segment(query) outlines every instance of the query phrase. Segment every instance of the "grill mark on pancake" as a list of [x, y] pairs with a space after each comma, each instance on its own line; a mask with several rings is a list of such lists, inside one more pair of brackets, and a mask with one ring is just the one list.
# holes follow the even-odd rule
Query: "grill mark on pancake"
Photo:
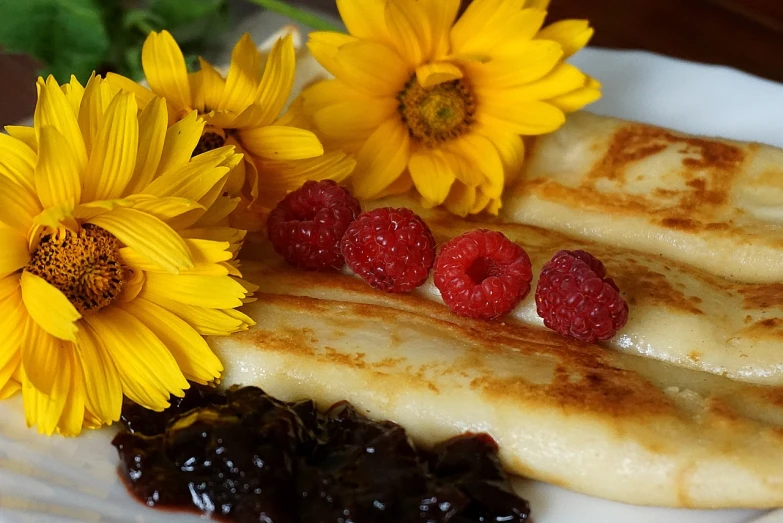
[[773, 307], [778, 308], [783, 308], [783, 284], [776, 283], [765, 285], [750, 285], [742, 286], [737, 290], [743, 297], [743, 307], [746, 309], [764, 309]]
[[[474, 364], [468, 368], [473, 379], [470, 386], [488, 395], [498, 395], [518, 401], [522, 409], [528, 404], [552, 403], [575, 413], [598, 413], [615, 417], [638, 417], [642, 411], [647, 416], [667, 415], [677, 418], [680, 414], [667, 397], [651, 383], [636, 373], [611, 365], [612, 353], [598, 346], [558, 339], [559, 343], [553, 343], [554, 333], [513, 324], [494, 324], [491, 332], [487, 331], [485, 322], [453, 317], [455, 322], [372, 304], [357, 304], [350, 314], [363, 313], [366, 319], [395, 318], [396, 324], [423, 324], [428, 328], [441, 328], [458, 338], [472, 341], [468, 354]], [[364, 352], [350, 353], [329, 347], [319, 348], [311, 335], [292, 325], [270, 331], [256, 328], [236, 335], [236, 340], [249, 342], [263, 350], [302, 355], [317, 361], [373, 373], [378, 376], [396, 376], [410, 386], [424, 387], [433, 392], [439, 387], [429, 376], [457, 375], [464, 370], [464, 359], [418, 369], [413, 373], [403, 365], [405, 358], [393, 363], [388, 359], [381, 360], [380, 364], [370, 361]], [[550, 384], [538, 384], [516, 377], [498, 376], [496, 371], [481, 360], [488, 352], [506, 356], [508, 369], [520, 364], [519, 357], [526, 355], [540, 360], [541, 355], [552, 357], [558, 370]], [[263, 294], [258, 299], [264, 304], [294, 311], [311, 310], [313, 301], [331, 318], [345, 311], [346, 303], [298, 296]]]
[[[525, 178], [514, 192], [518, 194], [537, 194], [544, 199], [570, 206], [579, 205], [599, 211], [646, 217], [657, 216], [655, 223], [669, 229], [694, 232], [704, 230], [739, 231], [733, 223], [720, 221], [720, 209], [728, 203], [734, 177], [745, 159], [746, 153], [742, 148], [728, 143], [694, 137], [676, 135], [666, 130], [644, 125], [633, 124], [621, 127], [612, 136], [604, 156], [599, 159], [578, 187], [569, 187], [547, 178]], [[635, 163], [660, 153], [671, 147], [679, 147], [678, 152], [686, 157], [681, 159], [682, 171], [679, 175], [686, 187], [678, 188], [658, 187], [649, 195], [606, 190], [607, 184], [626, 185], [628, 169]]]

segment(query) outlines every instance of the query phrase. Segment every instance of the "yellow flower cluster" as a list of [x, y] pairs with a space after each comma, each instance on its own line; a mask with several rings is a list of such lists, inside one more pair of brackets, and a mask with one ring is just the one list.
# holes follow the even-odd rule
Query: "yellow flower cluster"
[[236, 308], [250, 300], [255, 287], [241, 278], [236, 258], [247, 229], [261, 228], [259, 215], [306, 180], [328, 178], [350, 184], [358, 198], [370, 199], [415, 189], [427, 206], [443, 205], [457, 215], [499, 211], [503, 190], [520, 171], [525, 154], [523, 136], [552, 132], [564, 123], [565, 115], [600, 97], [598, 83], [563, 61], [589, 41], [592, 31], [584, 21], [563, 21], [542, 29], [546, 0], [475, 0], [459, 18], [459, 0], [336, 0], [349, 34], [321, 32], [310, 35], [310, 52], [334, 78], [308, 87], [289, 112], [282, 114], [294, 86], [295, 54], [291, 37], [281, 38], [265, 57], [247, 35], [236, 44], [225, 76], [203, 59], [197, 72], [188, 72], [182, 52], [169, 32], [150, 33], [141, 52], [147, 87], [119, 75], [93, 76], [84, 86], [74, 79], [61, 86], [52, 78], [38, 82], [39, 96], [32, 127], [11, 126], [0, 137], [0, 390], [0, 400], [22, 390], [27, 423], [42, 432], [70, 435], [119, 420], [123, 396], [153, 410], [165, 409], [171, 395], [181, 396], [189, 380], [206, 384], [220, 377], [223, 368], [203, 337], [235, 333], [254, 323]]

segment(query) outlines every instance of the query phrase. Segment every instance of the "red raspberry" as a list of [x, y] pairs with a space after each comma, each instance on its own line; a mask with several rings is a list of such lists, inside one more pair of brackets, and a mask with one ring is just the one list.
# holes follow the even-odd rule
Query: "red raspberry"
[[342, 240], [342, 252], [349, 268], [376, 289], [388, 292], [401, 293], [410, 291], [424, 283], [427, 278], [435, 257], [435, 241], [428, 227], [421, 218], [408, 209], [380, 208], [362, 213], [348, 228]]
[[454, 313], [464, 316], [483, 319], [493, 319], [509, 312], [529, 293], [532, 276], [531, 262], [526, 252], [499, 232], [480, 229], [462, 235], [453, 239], [442, 247], [436, 259], [434, 281], [441, 294], [444, 301]]
[[536, 297], [537, 311], [547, 327], [563, 335], [582, 341], [591, 343], [612, 338], [626, 323], [628, 315], [628, 305], [621, 296], [618, 288], [612, 279], [606, 277], [606, 270], [602, 262], [587, 252], [579, 250], [569, 251], [564, 250], [557, 253], [543, 268], [536, 289]]
[[329, 180], [319, 181], [307, 181], [298, 189], [288, 194], [269, 215], [267, 223], [268, 236], [275, 250], [290, 264], [304, 270], [340, 269], [345, 263], [338, 244], [346, 229], [361, 211], [359, 203], [348, 190]]

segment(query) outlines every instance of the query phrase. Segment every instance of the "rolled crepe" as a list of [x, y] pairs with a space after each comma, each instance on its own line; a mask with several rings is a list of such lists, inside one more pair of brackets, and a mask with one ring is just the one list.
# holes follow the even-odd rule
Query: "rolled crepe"
[[513, 320], [491, 323], [460, 318], [422, 294], [394, 295], [377, 292], [355, 277], [334, 273], [306, 273], [288, 267], [262, 247], [243, 265], [246, 278], [261, 285], [257, 301], [243, 308], [258, 325], [231, 337], [209, 339], [226, 366], [224, 384], [256, 385], [283, 399], [314, 398], [322, 407], [346, 398], [373, 418], [390, 419], [402, 424], [418, 443], [425, 445], [468, 431], [489, 433], [498, 441], [504, 466], [515, 473], [593, 495], [631, 503], [684, 507], [775, 507], [783, 504], [783, 389], [744, 383], [601, 347], [570, 341], [552, 332]]
[[685, 263], [735, 281], [754, 283], [778, 283], [783, 281], [783, 150], [764, 145], [690, 136], [651, 126], [579, 112], [571, 115], [563, 128], [535, 141], [519, 183], [505, 193], [502, 214], [506, 220], [533, 225], [608, 244], [642, 251]]

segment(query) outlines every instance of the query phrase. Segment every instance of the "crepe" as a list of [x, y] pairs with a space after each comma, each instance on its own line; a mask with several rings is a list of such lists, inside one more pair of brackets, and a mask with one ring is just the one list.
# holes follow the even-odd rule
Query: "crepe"
[[261, 285], [256, 301], [243, 309], [259, 323], [247, 332], [209, 341], [227, 367], [223, 383], [254, 384], [283, 399], [313, 398], [324, 407], [345, 398], [374, 418], [390, 419], [403, 425], [418, 443], [426, 445], [467, 431], [488, 432], [498, 441], [504, 466], [514, 473], [597, 496], [631, 503], [684, 507], [775, 507], [783, 504], [783, 388], [752, 385], [605, 348], [570, 341], [550, 331], [513, 321], [487, 323], [458, 317], [442, 305], [421, 295], [393, 295], [376, 292], [357, 278], [343, 274], [302, 272], [284, 265], [266, 248], [251, 248], [249, 257], [259, 259], [243, 263], [244, 276]]
[[764, 145], [690, 136], [651, 126], [579, 112], [569, 116], [567, 123], [555, 133], [537, 139], [530, 152], [520, 183], [505, 193], [503, 215], [507, 220], [539, 226], [619, 247], [632, 248], [686, 263], [732, 280], [753, 283], [777, 283], [783, 281], [783, 150]]

